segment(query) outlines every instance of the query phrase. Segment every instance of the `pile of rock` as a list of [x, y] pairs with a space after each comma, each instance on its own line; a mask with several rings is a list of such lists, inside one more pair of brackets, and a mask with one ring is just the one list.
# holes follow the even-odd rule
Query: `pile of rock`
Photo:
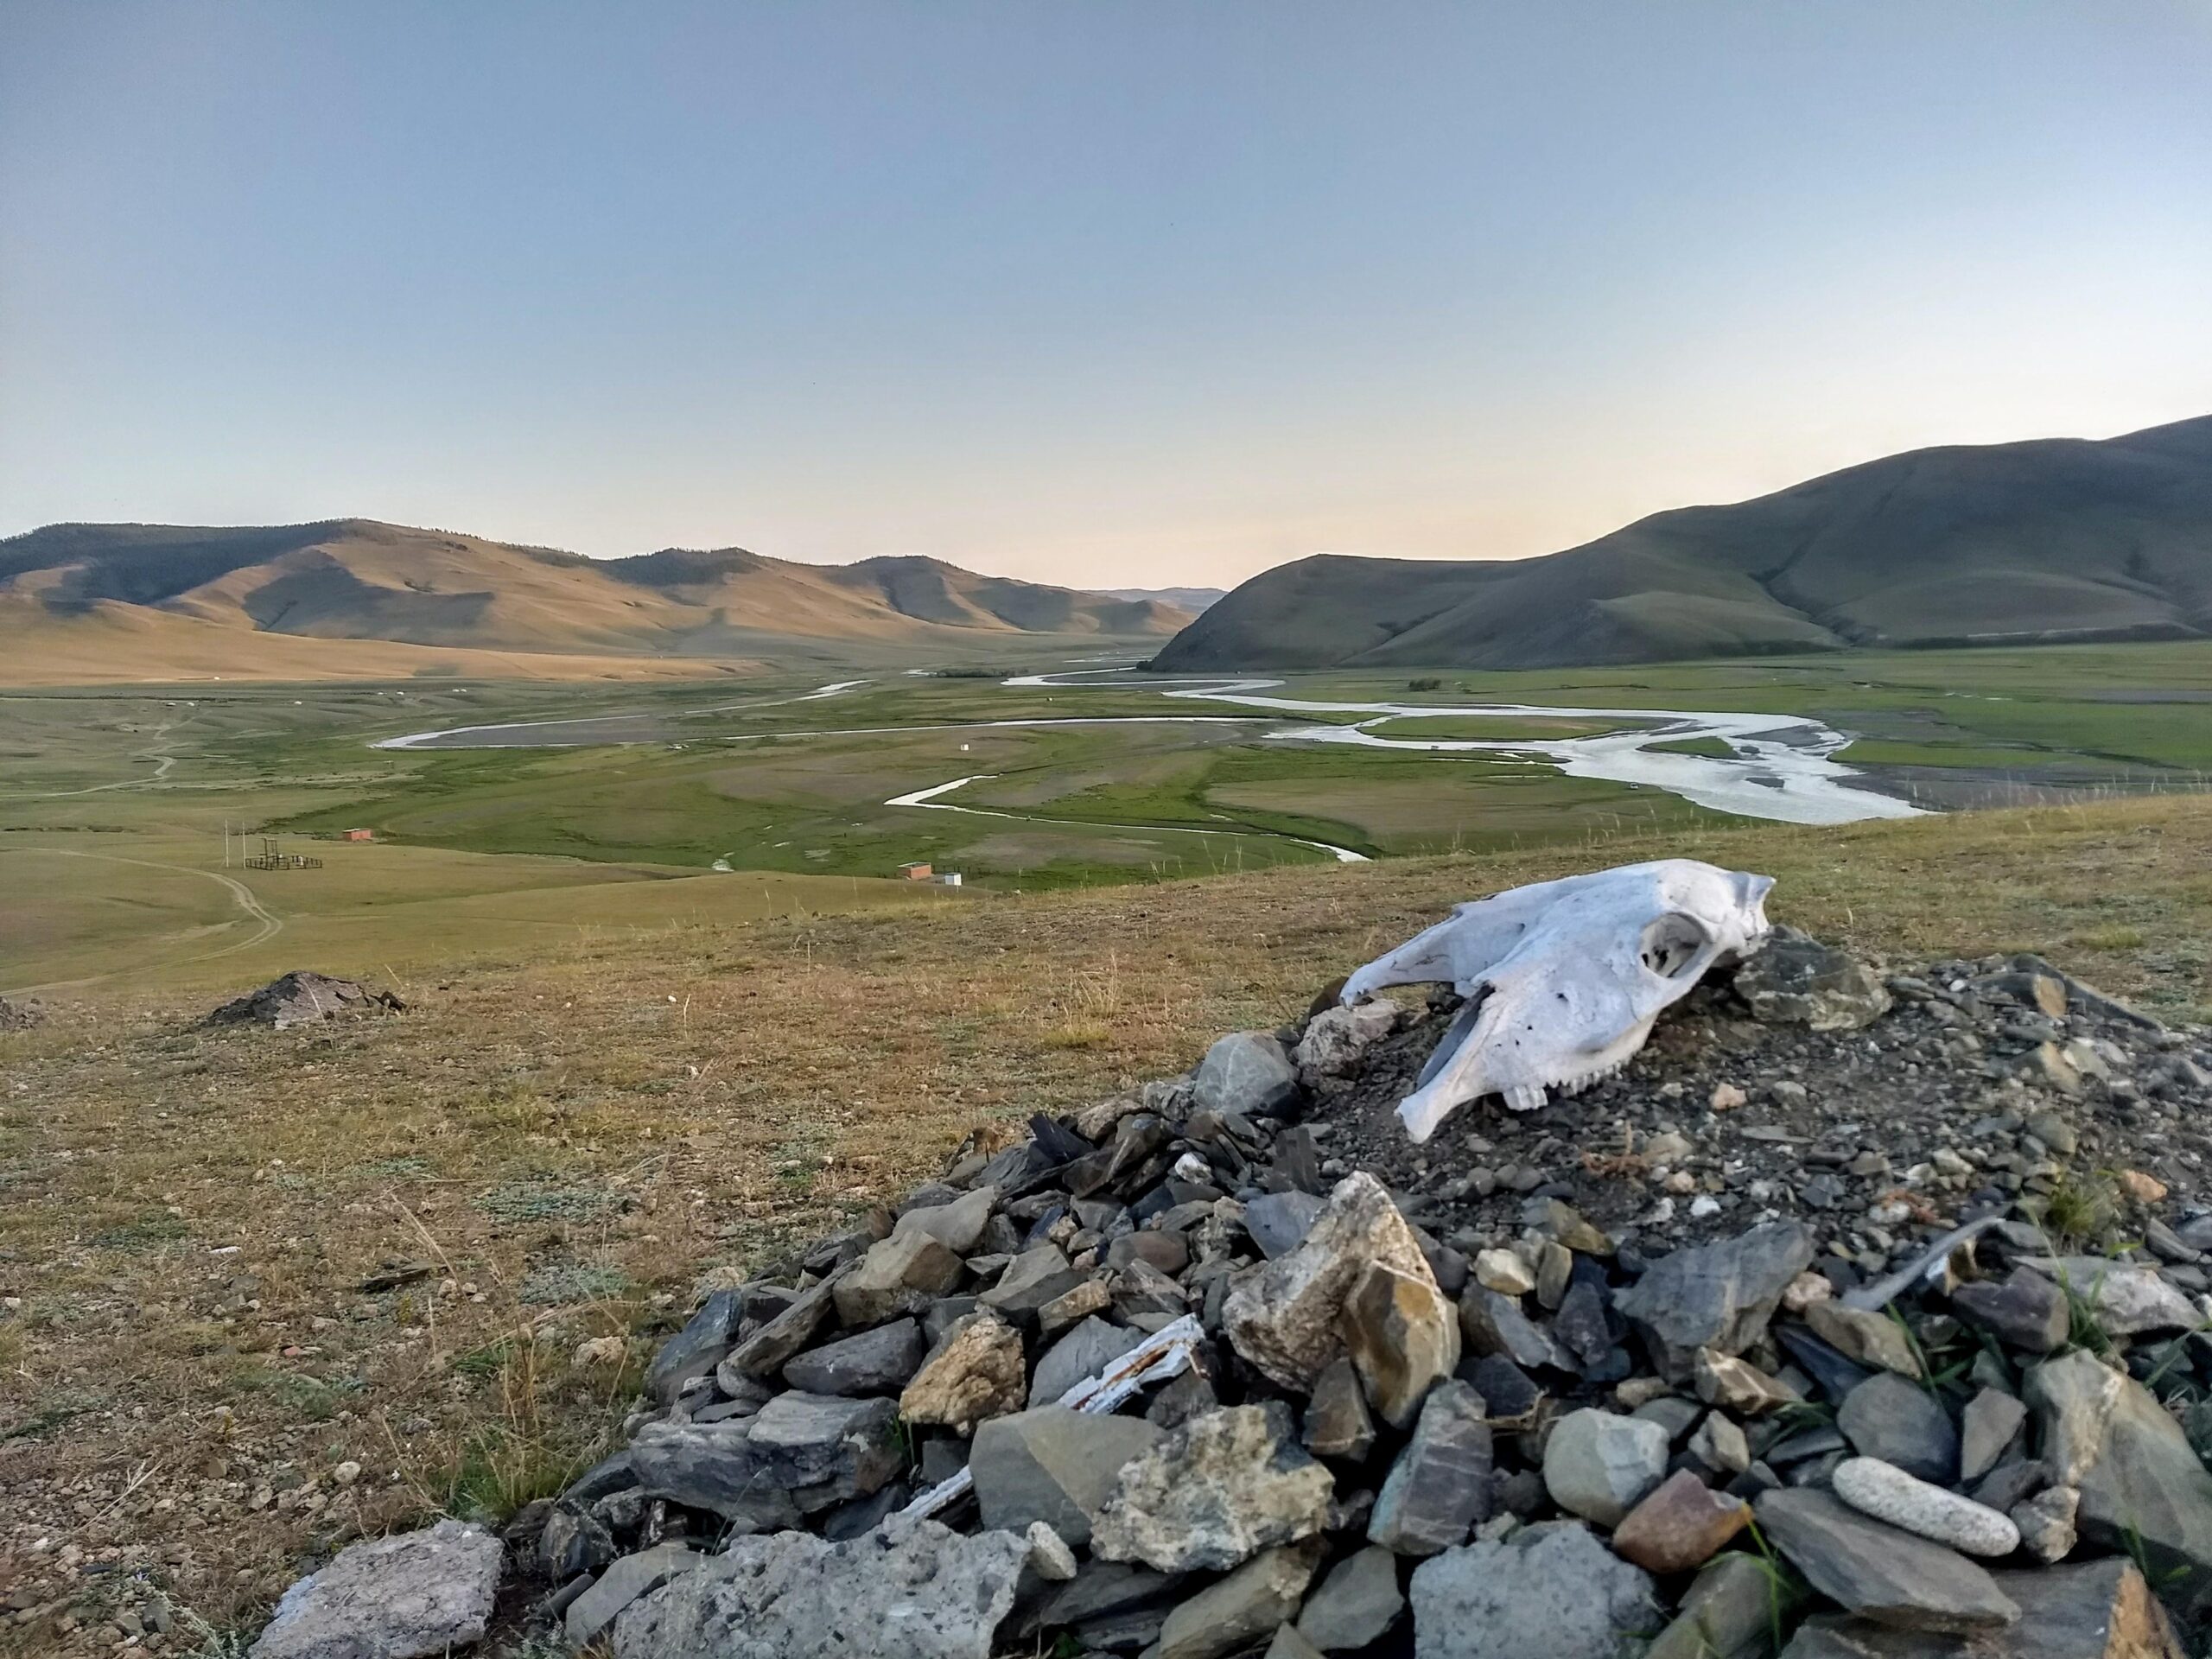
[[45, 1017], [44, 1011], [37, 1002], [30, 1001], [11, 1001], [4, 997], [0, 997], [0, 1031], [27, 1030], [41, 1024]]
[[246, 1022], [267, 1025], [281, 1030], [294, 1025], [365, 1013], [404, 1011], [405, 1005], [397, 995], [349, 979], [338, 978], [311, 970], [295, 970], [217, 1007], [207, 1018], [209, 1025]]
[[[1701, 1659], [1989, 1656], [2173, 1659], [2212, 1608], [2212, 1484], [2195, 1446], [2212, 1443], [2212, 1308], [2202, 1266], [2212, 1219], [2185, 1211], [2196, 1158], [2145, 1104], [2187, 1098], [2196, 1047], [2039, 966], [1951, 964], [1886, 982], [1805, 940], [1687, 1005], [1592, 1121], [1588, 1096], [1515, 1124], [1471, 1111], [1462, 1136], [1586, 1134], [1566, 1174], [1463, 1186], [1441, 1136], [1416, 1170], [1394, 1148], [1389, 1179], [1346, 1160], [1453, 1011], [1323, 1007], [1295, 1029], [1224, 1037], [1192, 1074], [1053, 1120], [758, 1276], [709, 1286], [696, 1314], [660, 1348], [622, 1449], [508, 1533], [539, 1624], [625, 1658], [1141, 1654], [1153, 1659], [1411, 1653], [1423, 1659]], [[1758, 1193], [1727, 1166], [1726, 1109], [1665, 1128], [1648, 1120], [1683, 1100], [1684, 1055], [1800, 1054], [1821, 1043], [1916, 1066], [1923, 1094], [2041, 1113], [2028, 1168], [1976, 1158], [1886, 1169], [1824, 1206], [1804, 1201], [1808, 1149]], [[2101, 1255], [2037, 1224], [2068, 1186], [2059, 1127], [2079, 1145], [2157, 1152], [2176, 1175], [2114, 1185], [2112, 1219], [2143, 1247]], [[1880, 1100], [1806, 1099], [1812, 1136], [1881, 1141]], [[1733, 1215], [1658, 1215], [1679, 1174]], [[1948, 1040], [2033, 1016], [2034, 1052]], [[2089, 1054], [2064, 1088], [2040, 1046]], [[1714, 1038], [1721, 1027], [1763, 1027], [1766, 1044]]]

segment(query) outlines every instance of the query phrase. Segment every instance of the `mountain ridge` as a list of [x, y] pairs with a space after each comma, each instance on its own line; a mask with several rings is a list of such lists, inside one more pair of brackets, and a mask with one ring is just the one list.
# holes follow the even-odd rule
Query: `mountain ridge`
[[[221, 630], [237, 637], [240, 665], [271, 653], [270, 637], [497, 653], [607, 658], [751, 659], [792, 646], [842, 643], [973, 648], [979, 635], [1166, 636], [1190, 614], [1161, 604], [980, 575], [932, 558], [891, 556], [836, 567], [781, 560], [740, 548], [671, 549], [603, 561], [559, 550], [353, 518], [268, 526], [60, 524], [0, 540], [0, 653], [31, 664], [74, 624], [79, 656], [89, 622], [159, 657], [162, 642], [178, 642], [200, 673], [222, 661]], [[290, 664], [300, 653], [278, 648], [272, 654]]]
[[2045, 439], [1998, 445], [1936, 447], [1861, 462], [1741, 503], [1670, 508], [1572, 549], [1519, 561], [1421, 561], [1321, 555], [1262, 572], [1207, 609], [1153, 659], [1162, 671], [1407, 665], [1512, 670], [1849, 648], [2212, 636], [2212, 416], [2101, 440]]

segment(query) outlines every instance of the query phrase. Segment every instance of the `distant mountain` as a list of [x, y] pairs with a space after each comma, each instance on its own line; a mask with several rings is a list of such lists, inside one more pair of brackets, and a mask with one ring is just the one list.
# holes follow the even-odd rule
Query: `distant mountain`
[[0, 541], [0, 681], [36, 679], [42, 652], [57, 652], [73, 664], [115, 645], [112, 678], [156, 677], [179, 656], [190, 671], [289, 672], [304, 653], [273, 636], [429, 649], [429, 658], [333, 651], [325, 661], [409, 661], [421, 672], [477, 672], [437, 652], [549, 654], [597, 659], [732, 659], [835, 641], [973, 649], [978, 635], [1166, 636], [1192, 615], [1168, 605], [985, 576], [924, 557], [876, 558], [846, 566], [814, 566], [735, 550], [671, 550], [611, 561], [442, 531], [352, 519], [301, 525], [241, 528], [57, 524]]
[[1101, 590], [1110, 596], [1128, 601], [1153, 601], [1196, 614], [1201, 613], [1225, 596], [1228, 590], [1214, 588], [1195, 587], [1173, 587], [1160, 588], [1120, 588]]
[[1529, 560], [1452, 563], [1319, 556], [1269, 570], [1236, 588], [1166, 645], [1153, 665], [1170, 671], [1382, 665], [1518, 669], [1840, 649], [2196, 637], [2212, 634], [2212, 416], [2103, 441], [2053, 440], [1923, 449], [1868, 462], [1744, 503], [1663, 512], [1575, 549]]

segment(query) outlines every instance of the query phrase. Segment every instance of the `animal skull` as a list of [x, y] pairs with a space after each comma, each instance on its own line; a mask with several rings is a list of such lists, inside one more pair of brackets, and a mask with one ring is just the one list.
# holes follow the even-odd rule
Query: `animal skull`
[[1755, 951], [1770, 931], [1763, 906], [1773, 879], [1675, 858], [1516, 888], [1455, 907], [1452, 915], [1351, 976], [1341, 995], [1348, 1006], [1389, 985], [1448, 981], [1466, 1001], [1398, 1112], [1414, 1142], [1425, 1142], [1452, 1109], [1487, 1093], [1499, 1093], [1513, 1110], [1542, 1106], [1548, 1088], [1570, 1095], [1617, 1070], [1642, 1048], [1659, 1013], [1689, 992], [1710, 967]]

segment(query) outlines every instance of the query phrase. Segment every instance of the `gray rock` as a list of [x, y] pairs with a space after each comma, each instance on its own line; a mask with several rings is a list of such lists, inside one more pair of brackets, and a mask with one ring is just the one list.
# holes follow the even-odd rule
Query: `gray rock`
[[1724, 1475], [1740, 1475], [1751, 1467], [1751, 1454], [1747, 1438], [1741, 1426], [1719, 1410], [1708, 1412], [1690, 1440], [1688, 1451], [1710, 1470]]
[[1050, 1243], [1037, 1245], [1018, 1255], [990, 1288], [978, 1294], [979, 1304], [1017, 1320], [1031, 1320], [1047, 1305], [1088, 1280], [1088, 1274], [1071, 1268], [1065, 1254]]
[[474, 1526], [448, 1519], [428, 1529], [359, 1543], [344, 1549], [321, 1570], [294, 1583], [284, 1593], [269, 1624], [250, 1650], [251, 1659], [417, 1659], [473, 1643], [485, 1634], [500, 1576], [504, 1552], [499, 1538]]
[[836, 1544], [800, 1531], [739, 1539], [724, 1553], [634, 1604], [615, 1621], [613, 1640], [615, 1659], [990, 1659], [995, 1631], [1012, 1609], [1031, 1545], [1020, 1535], [994, 1530], [966, 1538], [934, 1522], [893, 1518], [875, 1532]]
[[617, 1560], [564, 1611], [563, 1628], [570, 1647], [581, 1649], [597, 1638], [629, 1605], [683, 1573], [695, 1569], [706, 1558], [685, 1546], [664, 1543]]
[[804, 1292], [757, 1331], [738, 1343], [716, 1370], [725, 1394], [734, 1394], [740, 1379], [765, 1377], [777, 1371], [812, 1340], [835, 1306], [835, 1293], [844, 1274], [837, 1274]]
[[918, 1230], [877, 1242], [838, 1281], [833, 1293], [839, 1318], [847, 1327], [859, 1329], [903, 1315], [920, 1313], [931, 1301], [951, 1290], [963, 1271], [962, 1259], [931, 1234]]
[[1954, 1550], [1860, 1516], [1825, 1492], [1796, 1488], [1764, 1491], [1754, 1502], [1755, 1518], [1769, 1542], [1798, 1568], [1815, 1591], [1853, 1613], [1884, 1624], [1913, 1630], [1971, 1634], [2011, 1624], [2019, 1612], [1981, 1567]]
[[1615, 1556], [1580, 1522], [1562, 1522], [1527, 1527], [1506, 1540], [1449, 1549], [1415, 1567], [1411, 1582], [1415, 1659], [1608, 1659], [1627, 1649], [1628, 1638], [1657, 1629], [1662, 1618], [1649, 1574]]
[[976, 1428], [969, 1465], [984, 1525], [1018, 1532], [1041, 1520], [1076, 1548], [1089, 1546], [1096, 1515], [1116, 1488], [1123, 1465], [1156, 1448], [1165, 1432], [1140, 1419], [1045, 1406], [984, 1422]]
[[1996, 1466], [2017, 1440], [2028, 1414], [2025, 1405], [2015, 1396], [1998, 1389], [1985, 1388], [1964, 1408], [1961, 1418], [1959, 1478], [1965, 1483], [1977, 1482]]
[[2005, 1515], [1876, 1459], [1859, 1458], [1844, 1460], [1831, 1471], [1832, 1489], [1838, 1498], [1862, 1514], [1980, 1558], [1999, 1558], [2012, 1554], [2021, 1545], [2020, 1529]]
[[743, 1310], [743, 1292], [734, 1288], [712, 1294], [682, 1330], [664, 1343], [647, 1370], [646, 1391], [664, 1404], [673, 1401], [685, 1382], [712, 1372], [730, 1351]]
[[1144, 1333], [1093, 1317], [1083, 1320], [1052, 1345], [1038, 1361], [1030, 1383], [1029, 1396], [1033, 1402], [1055, 1403], [1070, 1388], [1093, 1376], [1144, 1340]]
[[1771, 1659], [1771, 1633], [1777, 1622], [1786, 1625], [1803, 1596], [1793, 1576], [1770, 1573], [1764, 1561], [1747, 1553], [1730, 1552], [1715, 1558], [1702, 1568], [1679, 1605], [1675, 1618], [1654, 1642], [1643, 1659]]
[[1455, 1379], [1439, 1384], [1425, 1402], [1412, 1436], [1393, 1465], [1376, 1499], [1367, 1532], [1369, 1541], [1402, 1555], [1430, 1556], [1465, 1541], [1471, 1525], [1488, 1517], [1493, 1465], [1492, 1435], [1481, 1397], [1467, 1384]]
[[908, 1210], [899, 1217], [891, 1236], [896, 1237], [922, 1231], [930, 1234], [957, 1255], [964, 1256], [975, 1249], [989, 1220], [998, 1196], [995, 1186], [986, 1185], [974, 1189], [950, 1203]]
[[1082, 1628], [1103, 1620], [1116, 1620], [1130, 1613], [1152, 1612], [1163, 1618], [1173, 1605], [1183, 1579], [1125, 1564], [1090, 1560], [1079, 1564], [1076, 1578], [1047, 1594], [1033, 1614], [1022, 1620], [1022, 1635], [1032, 1635], [1039, 1630], [1075, 1630], [1082, 1639]]
[[1177, 1606], [1163, 1624], [1158, 1643], [1147, 1651], [1147, 1659], [1216, 1659], [1259, 1639], [1293, 1617], [1319, 1559], [1321, 1545], [1317, 1540], [1266, 1551], [1223, 1580]]
[[1671, 1437], [1660, 1423], [1586, 1408], [1569, 1414], [1554, 1426], [1544, 1447], [1542, 1473], [1548, 1494], [1561, 1508], [1605, 1527], [1612, 1528], [1665, 1477]]
[[1340, 1358], [1326, 1368], [1317, 1379], [1306, 1411], [1303, 1427], [1303, 1444], [1317, 1456], [1362, 1462], [1373, 1448], [1376, 1430], [1351, 1359]]
[[2007, 1344], [2036, 1354], [2054, 1352], [2067, 1341], [2071, 1316], [2063, 1292], [2052, 1279], [2018, 1266], [2003, 1283], [1984, 1281], [1959, 1285], [1950, 1294], [1951, 1307], [1966, 1321], [1987, 1330]]
[[1271, 1260], [1282, 1255], [1300, 1243], [1322, 1209], [1325, 1201], [1314, 1194], [1296, 1191], [1264, 1194], [1249, 1202], [1245, 1208], [1244, 1224], [1251, 1238], [1265, 1256]]
[[1972, 1639], [1897, 1630], [1848, 1616], [1823, 1614], [1806, 1621], [1783, 1654], [1783, 1659], [2185, 1659], [2186, 1648], [2133, 1563], [2118, 1557], [2044, 1571], [2000, 1573], [1993, 1576], [2000, 1589], [2023, 1609], [2018, 1624]]
[[1402, 1014], [1396, 1005], [1382, 999], [1348, 1007], [1338, 1006], [1326, 1008], [1310, 1020], [1292, 1056], [1299, 1072], [1310, 1082], [1321, 1077], [1350, 1076], [1366, 1051], [1395, 1029]]
[[1405, 1608], [1405, 1599], [1399, 1586], [1396, 1556], [1388, 1549], [1371, 1545], [1340, 1560], [1309, 1596], [1298, 1616], [1297, 1630], [1314, 1647], [1325, 1652], [1361, 1649], [1379, 1639]]
[[2190, 1330], [2202, 1322], [2187, 1298], [2164, 1280], [2156, 1270], [2094, 1257], [2075, 1256], [2027, 1263], [2033, 1270], [2046, 1274], [2088, 1305], [2093, 1318], [2108, 1337], [2127, 1337], [2155, 1332]]
[[918, 1368], [925, 1350], [918, 1324], [909, 1317], [829, 1344], [796, 1357], [785, 1366], [784, 1378], [791, 1388], [818, 1395], [850, 1395], [896, 1393]]
[[752, 1419], [706, 1425], [652, 1423], [640, 1427], [629, 1447], [630, 1465], [641, 1494], [713, 1512], [747, 1531], [774, 1530], [799, 1524], [800, 1517], [784, 1483], [764, 1469], [750, 1442]]
[[2007, 1514], [2020, 1534], [2022, 1548], [2031, 1557], [2047, 1564], [2057, 1562], [2071, 1553], [2078, 1541], [2079, 1491], [2074, 1487], [2051, 1487], [2013, 1505]]
[[1294, 1625], [1285, 1624], [1279, 1626], [1262, 1659], [1321, 1659], [1320, 1650], [1301, 1635]]
[[1334, 1485], [1330, 1473], [1296, 1442], [1287, 1408], [1273, 1403], [1221, 1408], [1193, 1419], [1125, 1465], [1093, 1524], [1091, 1553], [1105, 1560], [1139, 1560], [1160, 1571], [1221, 1570], [1236, 1566], [1262, 1549], [1303, 1540], [1322, 1530]]
[[2087, 1351], [2078, 1351], [2032, 1369], [2024, 1380], [2024, 1391], [2038, 1420], [2044, 1460], [2056, 1484], [2079, 1487], [2076, 1525], [2082, 1538], [2100, 1549], [2139, 1557], [2147, 1563], [2163, 1599], [2192, 1623], [2212, 1611], [2212, 1479], [2178, 1424], [2140, 1383], [2109, 1370]]
[[1754, 1228], [1735, 1239], [1676, 1251], [1653, 1264], [1636, 1284], [1615, 1294], [1614, 1307], [1640, 1332], [1663, 1375], [1677, 1382], [1688, 1377], [1700, 1346], [1730, 1357], [1738, 1354], [1764, 1332], [1785, 1288], [1813, 1260], [1814, 1241], [1810, 1230], [1796, 1222], [1777, 1222]]
[[1500, 1357], [1527, 1370], [1547, 1366], [1560, 1370], [1572, 1370], [1572, 1363], [1542, 1328], [1526, 1317], [1519, 1299], [1491, 1290], [1478, 1282], [1471, 1282], [1464, 1288], [1457, 1306], [1466, 1351], [1477, 1357]]
[[1921, 1387], [1890, 1372], [1880, 1372], [1853, 1389], [1837, 1414], [1837, 1427], [1860, 1455], [1889, 1463], [1923, 1480], [1948, 1487], [1959, 1478], [1960, 1437], [1941, 1402]]
[[1255, 1116], [1277, 1115], [1297, 1097], [1299, 1086], [1296, 1071], [1281, 1042], [1270, 1033], [1246, 1032], [1227, 1035], [1213, 1043], [1198, 1070], [1193, 1084], [1193, 1103], [1198, 1109]]
[[789, 1491], [801, 1511], [810, 1513], [876, 1491], [897, 1472], [904, 1462], [896, 1440], [897, 1407], [887, 1398], [852, 1399], [814, 1395], [794, 1390], [772, 1399], [747, 1425], [748, 1449], [764, 1478]]
[[1796, 930], [1783, 925], [1737, 971], [1733, 985], [1757, 1018], [1765, 1022], [1799, 1025], [1817, 1031], [1850, 1031], [1868, 1025], [1889, 1010], [1892, 1001], [1881, 976], [1866, 964]]

